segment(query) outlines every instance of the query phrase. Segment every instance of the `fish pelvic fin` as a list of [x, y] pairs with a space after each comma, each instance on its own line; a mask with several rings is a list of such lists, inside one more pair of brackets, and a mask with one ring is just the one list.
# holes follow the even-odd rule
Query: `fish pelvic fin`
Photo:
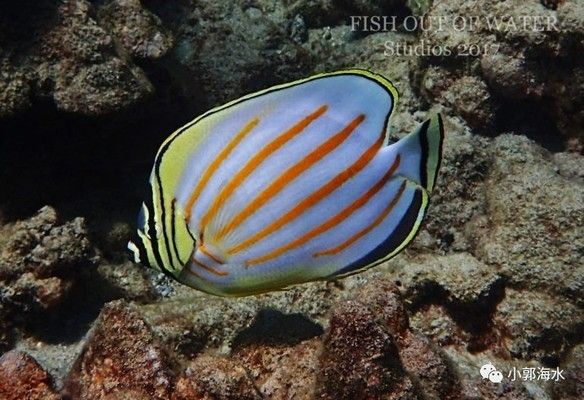
[[396, 173], [407, 179], [414, 182], [423, 188], [429, 193], [433, 191], [436, 181], [442, 158], [442, 150], [444, 135], [443, 123], [440, 114], [434, 114], [431, 118], [419, 125], [414, 131], [391, 146], [389, 148], [400, 154], [402, 161], [399, 169]]

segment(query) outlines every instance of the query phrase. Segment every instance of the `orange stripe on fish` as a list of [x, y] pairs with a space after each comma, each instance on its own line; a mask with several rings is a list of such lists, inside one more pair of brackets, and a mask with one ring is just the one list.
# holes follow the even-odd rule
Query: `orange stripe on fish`
[[390, 167], [384, 176], [362, 196], [343, 210], [320, 225], [293, 241], [270, 252], [263, 256], [247, 260], [246, 265], [249, 266], [260, 264], [275, 258], [289, 251], [302, 245], [317, 236], [331, 229], [339, 224], [364, 205], [378, 192], [379, 192], [391, 177], [399, 166], [400, 162], [400, 155], [398, 154]]
[[366, 235], [370, 232], [376, 227], [383, 222], [383, 221], [389, 214], [393, 209], [400, 199], [406, 187], [406, 181], [404, 181], [400, 187], [397, 194], [383, 211], [376, 219], [375, 221], [365, 228], [341, 244], [333, 248], [319, 252], [318, 252], [313, 255], [317, 257], [320, 256], [336, 254], [340, 252], [354, 243], [358, 240]]
[[209, 272], [219, 276], [224, 276], [228, 275], [228, 272], [223, 271], [219, 271], [209, 266], [194, 258], [192, 258], [192, 261], [197, 265]]
[[220, 264], [224, 264], [224, 262], [225, 261], [221, 260], [209, 252], [206, 248], [204, 244], [201, 244], [198, 249], [199, 249], [199, 251], [214, 261]]
[[231, 140], [208, 166], [188, 200], [185, 206], [185, 217], [186, 221], [190, 221], [193, 205], [199, 197], [204, 188], [210, 179], [223, 162], [231, 153], [235, 148], [259, 122], [259, 118], [256, 117], [249, 121]]
[[316, 110], [301, 120], [268, 144], [251, 158], [245, 166], [227, 183], [216, 197], [212, 204], [201, 220], [201, 230], [203, 231], [210, 221], [216, 214], [224, 203], [240, 184], [268, 157], [289, 141], [302, 132], [306, 127], [325, 113], [328, 109], [328, 105], [322, 105]]
[[383, 144], [383, 135], [381, 135], [378, 140], [363, 153], [356, 162], [338, 174], [328, 182], [303, 200], [299, 202], [296, 206], [278, 219], [262, 229], [255, 234], [244, 241], [228, 250], [227, 253], [231, 255], [235, 254], [245, 249], [254, 244], [293, 221], [310, 208], [326, 197], [348, 180], [365, 168], [376, 155]]
[[275, 196], [295, 179], [343, 143], [351, 134], [365, 119], [365, 115], [360, 114], [341, 130], [297, 163], [283, 173], [256, 197], [226, 225], [220, 230], [215, 239], [220, 240], [227, 234], [235, 229], [249, 217], [261, 208], [267, 202]]

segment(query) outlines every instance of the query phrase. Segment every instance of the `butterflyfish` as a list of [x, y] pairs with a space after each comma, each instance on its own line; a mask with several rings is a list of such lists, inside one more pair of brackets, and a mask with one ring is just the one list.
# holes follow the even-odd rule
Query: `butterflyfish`
[[412, 240], [419, 229], [440, 167], [443, 137], [443, 125], [439, 114], [434, 115], [407, 136], [392, 144], [388, 143], [388, 122], [398, 99], [398, 92], [390, 82], [380, 75], [364, 70], [345, 70], [314, 76], [254, 93], [208, 111], [176, 131], [163, 142], [157, 153], [149, 181], [149, 193], [139, 212], [137, 237], [127, 245], [134, 260], [156, 268], [184, 284], [205, 292], [222, 296], [242, 296], [277, 290], [308, 281], [336, 279], [371, 268], [395, 256]]

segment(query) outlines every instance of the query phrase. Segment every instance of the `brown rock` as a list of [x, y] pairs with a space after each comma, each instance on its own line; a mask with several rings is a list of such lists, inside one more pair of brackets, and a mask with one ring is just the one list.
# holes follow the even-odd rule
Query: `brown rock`
[[53, 388], [53, 384], [50, 377], [36, 361], [36, 360], [24, 352], [14, 350], [4, 354], [0, 359], [0, 398], [4, 400], [56, 400], [60, 398]]
[[252, 381], [243, 367], [235, 361], [220, 357], [206, 356], [201, 356], [196, 359], [177, 380], [175, 391], [172, 396], [172, 400], [256, 400], [263, 399], [254, 386]]
[[333, 311], [330, 322], [330, 328], [324, 340], [324, 347], [321, 359], [320, 380], [317, 387], [317, 396], [327, 399], [398, 398], [402, 397], [414, 399], [418, 396], [402, 367], [396, 345], [388, 329], [376, 322], [376, 317], [366, 306], [356, 301], [349, 301], [341, 304]]
[[463, 333], [444, 306], [435, 304], [430, 304], [415, 311], [417, 312], [413, 314], [410, 321], [413, 328], [418, 331], [431, 338], [433, 342], [441, 346], [456, 345], [463, 345], [469, 338]]
[[[237, 2], [218, 2], [214, 0], [199, 0], [195, 8], [187, 4], [181, 11], [184, 15], [180, 22], [180, 36], [171, 54], [179, 61], [181, 69], [186, 69], [188, 78], [182, 85], [190, 88], [189, 96], [197, 96], [198, 101], [206, 98], [208, 106], [216, 106], [250, 92], [306, 75], [312, 71], [312, 60], [310, 54], [289, 37], [285, 24], [275, 24], [255, 7], [248, 7]], [[193, 83], [199, 84], [193, 88]]]
[[390, 280], [378, 279], [372, 281], [361, 288], [355, 298], [360, 300], [349, 301], [340, 305], [333, 311], [321, 358], [321, 373], [323, 378], [319, 383], [318, 392], [325, 398], [345, 398], [349, 399], [370, 398], [413, 399], [417, 398], [440, 399], [460, 399], [458, 377], [449, 364], [446, 356], [425, 337], [412, 332], [409, 327], [409, 321], [399, 294], [399, 290]]
[[417, 334], [410, 333], [405, 339], [402, 346], [399, 350], [400, 358], [404, 368], [415, 380], [421, 390], [427, 398], [446, 399], [458, 399], [460, 395], [456, 376], [449, 365], [446, 356], [429, 340], [425, 337]]
[[84, 220], [80, 217], [64, 224], [60, 224], [55, 209], [46, 205], [38, 211], [32, 218], [17, 223], [0, 256], [0, 265], [5, 265], [0, 270], [0, 277], [12, 278], [26, 272], [32, 272], [39, 277], [48, 277], [56, 274], [61, 276], [70, 274], [76, 268], [83, 264], [88, 263], [90, 248]]
[[76, 399], [102, 399], [117, 392], [137, 391], [146, 393], [152, 399], [166, 399], [170, 397], [173, 373], [170, 367], [170, 362], [158, 341], [135, 308], [119, 301], [108, 304], [102, 311], [80, 356], [65, 381], [65, 393]]
[[151, 398], [147, 393], [143, 391], [138, 389], [134, 389], [126, 390], [122, 389], [122, 390], [117, 391], [105, 396], [103, 400], [150, 400]]
[[556, 364], [563, 354], [567, 352], [581, 328], [581, 322], [584, 318], [584, 311], [560, 296], [551, 296], [545, 293], [507, 289], [505, 297], [497, 307], [494, 317], [495, 324], [505, 335], [505, 345], [508, 351], [515, 357], [530, 359], [535, 358], [551, 364]]
[[143, 7], [140, 0], [109, 0], [99, 11], [99, 22], [107, 28], [113, 35], [117, 43], [132, 57], [157, 59], [163, 56], [171, 47], [173, 43], [172, 35], [163, 28], [160, 19]]
[[465, 399], [500, 400], [535, 400], [535, 397], [522, 385], [516, 382], [512, 383], [505, 382], [499, 385], [492, 383], [486, 379], [478, 382], [477, 381], [469, 382], [462, 387], [463, 395]]
[[553, 382], [553, 386], [552, 391], [557, 397], [566, 400], [576, 400], [584, 398], [584, 344], [580, 344], [574, 347], [564, 362], [560, 366], [560, 371], [563, 371], [563, 378]]
[[484, 75], [492, 90], [507, 98], [516, 99], [521, 99], [527, 97], [540, 98], [543, 96], [545, 87], [543, 82], [537, 80], [536, 73], [529, 68], [525, 69], [525, 65], [530, 63], [525, 60], [524, 55], [512, 55], [497, 53], [484, 55], [481, 60], [481, 67]]
[[551, 155], [523, 136], [513, 135], [501, 135], [493, 143], [494, 158], [485, 193], [490, 229], [477, 243], [476, 254], [483, 262], [499, 267], [499, 274], [506, 278], [509, 286], [560, 295], [570, 298], [574, 304], [582, 304], [584, 289], [584, 265], [581, 260], [584, 253], [584, 236], [581, 231], [584, 224], [584, 185], [560, 175]]
[[295, 399], [302, 400], [313, 399], [317, 378], [319, 374], [319, 358], [321, 351], [322, 343], [320, 338], [314, 338], [290, 347], [282, 346], [250, 345], [238, 350], [234, 356], [241, 361], [250, 374], [256, 386], [263, 397], [276, 400], [281, 399]]
[[86, 268], [92, 265], [92, 250], [88, 239], [84, 220], [80, 218], [61, 224], [54, 209], [47, 206], [41, 209], [30, 219], [16, 223], [9, 234], [0, 256], [0, 290], [3, 294], [0, 298], [0, 318], [15, 322], [21, 322], [31, 315], [36, 315], [47, 310], [55, 310], [69, 295], [73, 286], [77, 283]]
[[[33, 95], [51, 98], [60, 110], [88, 115], [98, 115], [120, 110], [143, 100], [153, 92], [153, 88], [141, 69], [118, 53], [110, 34], [95, 19], [96, 10], [93, 4], [84, 0], [65, 0], [60, 2], [46, 1], [29, 2], [25, 8], [6, 3], [0, 4], [0, 26], [9, 40], [5, 41], [0, 59], [0, 115], [10, 115], [30, 106]], [[148, 56], [162, 54], [167, 46], [165, 39], [155, 34], [148, 40], [139, 41], [142, 46], [134, 50]], [[135, 26], [144, 27], [142, 21], [135, 21]]]
[[[478, 131], [486, 129], [485, 123], [517, 127], [524, 133], [537, 133], [544, 136], [562, 135], [566, 138], [575, 137], [582, 141], [583, 136], [582, 123], [584, 116], [582, 104], [582, 88], [583, 74], [580, 60], [574, 61], [584, 48], [584, 25], [582, 16], [583, 4], [579, 1], [567, 1], [558, 6], [557, 12], [548, 10], [536, 1], [525, 1], [515, 0], [500, 2], [476, 0], [446, 0], [434, 1], [426, 16], [430, 20], [439, 17], [452, 21], [459, 18], [482, 21], [471, 29], [456, 29], [456, 23], [446, 23], [441, 30], [435, 26], [422, 32], [421, 39], [427, 46], [451, 50], [446, 55], [422, 60], [422, 70], [427, 69], [431, 73], [417, 73], [422, 89], [426, 86], [425, 78], [435, 75], [437, 82], [445, 83], [445, 90], [422, 90], [422, 94], [451, 108]], [[484, 21], [518, 21], [526, 15], [547, 23], [539, 27], [525, 26], [509, 27], [505, 23], [497, 27]], [[447, 83], [439, 76], [447, 76], [454, 84]]]
[[384, 279], [378, 279], [364, 286], [357, 291], [355, 298], [364, 302], [379, 322], [391, 332], [395, 336], [399, 339], [408, 334], [409, 326], [408, 316], [402, 302], [400, 292], [397, 286], [391, 281]]

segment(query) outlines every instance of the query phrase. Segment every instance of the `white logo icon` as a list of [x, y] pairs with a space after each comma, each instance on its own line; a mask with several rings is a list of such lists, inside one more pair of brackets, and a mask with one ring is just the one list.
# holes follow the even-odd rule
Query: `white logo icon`
[[492, 382], [494, 383], [498, 383], [502, 382], [503, 378], [503, 374], [499, 371], [497, 370], [495, 366], [490, 363], [487, 363], [480, 368], [480, 373], [483, 378], [484, 379], [488, 379]]

